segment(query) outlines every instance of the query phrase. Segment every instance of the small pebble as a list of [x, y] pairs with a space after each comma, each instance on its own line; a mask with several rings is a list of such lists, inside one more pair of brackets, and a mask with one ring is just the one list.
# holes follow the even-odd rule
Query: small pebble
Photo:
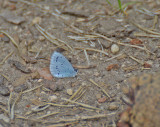
[[44, 41], [45, 39], [45, 37], [44, 36], [39, 36], [38, 38], [40, 41]]
[[98, 77], [100, 74], [99, 72], [94, 72], [94, 76]]
[[73, 94], [73, 90], [71, 89], [67, 89], [67, 94], [71, 96]]
[[18, 30], [18, 26], [14, 26], [13, 28], [16, 32]]
[[32, 20], [32, 24], [37, 24], [41, 23], [42, 20], [41, 17], [36, 17]]
[[18, 93], [21, 92], [25, 91], [25, 90], [29, 88], [24, 84], [21, 85], [17, 86], [14, 88], [14, 91]]
[[108, 108], [108, 110], [112, 110], [110, 111], [117, 110], [118, 109], [118, 105], [115, 103], [111, 103]]
[[51, 102], [55, 102], [57, 100], [57, 96], [55, 95], [53, 95], [49, 97], [49, 99]]
[[38, 79], [37, 83], [38, 82], [39, 83], [43, 81], [43, 79]]
[[115, 54], [119, 52], [119, 46], [117, 44], [113, 44], [111, 47], [111, 51], [114, 55]]
[[4, 96], [8, 96], [10, 93], [9, 89], [7, 89], [9, 88], [3, 85], [1, 85], [0, 88], [0, 94]]

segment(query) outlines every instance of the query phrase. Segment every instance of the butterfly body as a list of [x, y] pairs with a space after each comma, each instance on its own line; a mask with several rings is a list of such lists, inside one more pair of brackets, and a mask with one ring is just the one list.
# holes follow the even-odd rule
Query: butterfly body
[[77, 70], [73, 68], [71, 64], [63, 55], [58, 52], [55, 51], [52, 55], [51, 58], [50, 67], [50, 71], [53, 76], [59, 78], [71, 77], [75, 77], [77, 74]]

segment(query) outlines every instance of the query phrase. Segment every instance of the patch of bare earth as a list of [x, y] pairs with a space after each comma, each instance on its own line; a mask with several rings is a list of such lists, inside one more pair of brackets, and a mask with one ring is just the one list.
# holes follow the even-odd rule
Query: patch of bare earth
[[[134, 75], [140, 75], [144, 73], [154, 73], [159, 71], [160, 46], [159, 43], [160, 32], [159, 34], [160, 25], [158, 20], [160, 3], [157, 1], [141, 1], [137, 2], [124, 0], [122, 4], [130, 2], [124, 12], [118, 10], [117, 0], [111, 0], [112, 7], [104, 0], [79, 0], [81, 1], [70, 0], [0, 0], [0, 90], [0, 126], [8, 127], [9, 126], [46, 126], [50, 127], [59, 126], [89, 126], [93, 127], [110, 126], [115, 126], [120, 119], [120, 113], [128, 107], [122, 98], [126, 97], [122, 89], [124, 87], [129, 88], [128, 78]], [[52, 76], [49, 70], [50, 60], [51, 54], [56, 50], [61, 52], [72, 64], [78, 71], [77, 77], [59, 79]], [[136, 105], [145, 107], [145, 105], [148, 99], [152, 98], [153, 94], [145, 94]], [[137, 120], [139, 113], [135, 105], [133, 116], [136, 116], [131, 121], [132, 124]], [[150, 87], [146, 86], [148, 91], [153, 90]], [[144, 99], [145, 104], [142, 104]]]

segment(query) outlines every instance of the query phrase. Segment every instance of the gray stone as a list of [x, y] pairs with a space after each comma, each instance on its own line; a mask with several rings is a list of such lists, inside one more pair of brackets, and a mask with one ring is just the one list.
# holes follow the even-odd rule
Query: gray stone
[[0, 88], [0, 94], [4, 96], [8, 96], [10, 93], [9, 89], [7, 89], [9, 88], [3, 85], [1, 85]]

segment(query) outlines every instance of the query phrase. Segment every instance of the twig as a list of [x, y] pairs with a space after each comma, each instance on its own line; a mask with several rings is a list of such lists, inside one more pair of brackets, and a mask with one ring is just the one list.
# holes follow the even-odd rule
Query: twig
[[156, 35], [160, 35], [160, 33], [152, 31], [148, 29], [141, 26], [140, 25], [133, 22], [131, 22], [131, 23], [140, 29], [148, 33]]
[[42, 50], [42, 46], [39, 51], [37, 53], [35, 57], [36, 59], [38, 57]]
[[[82, 89], [84, 89], [84, 87], [80, 86], [76, 92], [68, 99], [71, 100], [78, 94], [79, 94]], [[68, 104], [70, 102], [65, 102], [65, 104]]]
[[43, 84], [34, 88], [32, 88], [28, 90], [22, 92], [23, 94], [26, 93], [30, 92], [43, 86]]
[[68, 38], [78, 41], [82, 41], [95, 40], [95, 38], [99, 37], [98, 36], [92, 35], [85, 35], [84, 37], [80, 36], [68, 36]]
[[132, 71], [137, 69], [138, 68], [137, 63], [136, 65], [132, 65], [127, 67], [123, 67], [121, 68], [125, 71]]
[[143, 33], [134, 33], [134, 36], [143, 37], [158, 38], [160, 38], [160, 35], [155, 35]]
[[76, 101], [82, 97], [83, 95], [87, 90], [86, 88], [83, 92], [82, 90], [82, 93], [79, 95], [80, 96], [73, 100]]
[[102, 90], [104, 94], [105, 93], [110, 99], [110, 96], [104, 89], [91, 79], [88, 80], [91, 82]]
[[79, 123], [77, 122], [67, 122], [69, 123], [64, 123], [51, 125], [45, 127], [63, 127], [74, 126], [72, 125]]
[[104, 61], [106, 61], [106, 62], [114, 59], [118, 57], [123, 55], [124, 54], [119, 54], [116, 56], [114, 56]]
[[0, 63], [0, 65], [3, 65], [6, 60], [11, 56], [13, 56], [11, 55], [15, 52], [13, 51], [5, 57]]
[[23, 116], [16, 115], [16, 119], [21, 119], [29, 121], [33, 121], [39, 123], [44, 123], [46, 121], [42, 120], [37, 119], [39, 120], [34, 119], [30, 119]]
[[11, 108], [10, 117], [12, 121], [14, 118], [14, 109], [16, 104], [20, 98], [22, 94], [22, 91], [17, 97], [13, 104]]
[[137, 11], [141, 13], [147, 15], [152, 16], [156, 15], [154, 13], [144, 8], [140, 9], [134, 9]]
[[84, 52], [88, 65], [90, 65], [90, 61], [87, 53], [85, 49]]
[[11, 116], [11, 101], [13, 94], [13, 92], [11, 92], [8, 100], [8, 115]]
[[95, 65], [88, 65], [84, 66], [78, 65], [74, 65], [72, 66], [78, 69], [86, 69], [95, 68], [97, 66]]
[[39, 105], [33, 108], [32, 108], [31, 112], [37, 112], [42, 111], [46, 109], [51, 105], [48, 104], [41, 104], [43, 105]]
[[[69, 119], [59, 119], [61, 120], [50, 122], [53, 124], [59, 123], [66, 122], [78, 121], [87, 120], [98, 119], [108, 117], [108, 116], [116, 114], [117, 113], [111, 113], [109, 114], [98, 114], [91, 116], [78, 116], [77, 118]], [[46, 121], [46, 123], [47, 123], [47, 122]]]
[[1, 33], [5, 34], [9, 39], [10, 37], [10, 39], [13, 44], [18, 50], [19, 52], [19, 47], [15, 40], [7, 33], [3, 31], [0, 31], [0, 33]]
[[46, 123], [47, 124], [51, 123], [49, 124], [55, 124], [62, 123], [66, 122], [64, 123], [70, 122], [74, 122], [86, 120], [91, 120], [103, 118], [113, 115], [117, 114], [114, 112], [113, 113], [105, 114], [98, 114], [91, 116], [81, 116], [71, 119], [62, 119], [55, 121], [56, 120], [49, 121], [39, 120], [26, 118], [26, 117], [16, 115], [17, 117], [15, 118], [20, 119], [21, 119], [29, 121], [29, 120], [32, 121], [45, 124]]
[[103, 45], [101, 43], [99, 39], [98, 40], [99, 45], [100, 44], [102, 51], [104, 51]]
[[29, 2], [29, 1], [20, 0], [18, 1], [26, 4], [29, 5], [43, 9], [40, 5]]
[[98, 33], [93, 33], [91, 34], [96, 35], [108, 41], [116, 43], [115, 41], [105, 36]]
[[142, 61], [137, 59], [132, 56], [129, 55], [130, 58], [135, 61], [141, 64], [142, 65], [144, 65], [144, 61], [143, 63]]
[[83, 48], [77, 47], [74, 49], [80, 49], [84, 50], [93, 51], [97, 52], [102, 53], [108, 56], [108, 53], [101, 50], [90, 48]]
[[103, 109], [98, 108], [85, 104], [77, 102], [67, 99], [62, 98], [62, 100], [63, 100], [73, 103], [77, 104], [84, 107], [98, 110], [102, 110]]
[[69, 26], [73, 29], [82, 34], [83, 32], [84, 34], [84, 31], [72, 25], [68, 25], [70, 24], [67, 22], [64, 23]]
[[147, 49], [146, 48], [134, 45], [125, 44], [118, 42], [119, 46], [120, 45], [131, 47], [140, 49], [152, 54], [154, 55], [156, 55]]
[[158, 22], [158, 16], [156, 14], [154, 17], [154, 21], [152, 29], [155, 29], [155, 27]]
[[54, 106], [63, 107], [75, 107], [75, 105], [65, 105], [52, 103], [44, 103], [46, 104]]
[[49, 116], [56, 115], [54, 114], [59, 114], [61, 112], [55, 112], [41, 116], [37, 118], [36, 119], [36, 120], [45, 118]]
[[[72, 51], [74, 50], [70, 47], [72, 46], [70, 46], [65, 42], [59, 39], [47, 32], [47, 31], [37, 24], [35, 24], [36, 29], [46, 38], [52, 43], [58, 46], [60, 45], [60, 44], [52, 40], [56, 40], [64, 44]], [[64, 49], [66, 50], [65, 47]]]
[[0, 105], [0, 109], [1, 109], [6, 113], [8, 114], [9, 113], [7, 109], [6, 109]]
[[1, 75], [6, 79], [9, 81], [10, 81], [8, 77], [5, 75], [0, 73], [0, 75]]

